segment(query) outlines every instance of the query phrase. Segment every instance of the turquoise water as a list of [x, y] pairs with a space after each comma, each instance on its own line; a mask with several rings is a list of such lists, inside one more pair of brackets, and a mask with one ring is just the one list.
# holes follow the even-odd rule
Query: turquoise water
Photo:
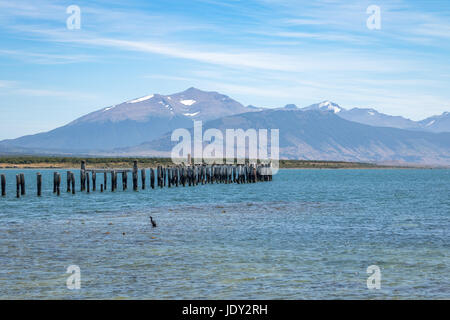
[[[281, 170], [272, 182], [243, 185], [211, 185], [150, 190], [84, 193], [70, 194], [65, 193], [65, 171], [62, 171], [62, 194], [59, 198], [52, 194], [52, 171], [42, 170], [44, 186], [42, 198], [36, 198], [36, 170], [24, 170], [27, 182], [27, 196], [15, 199], [15, 175], [19, 171], [1, 170], [7, 176], [8, 192], [6, 198], [0, 198], [0, 298], [78, 299], [82, 298], [213, 299], [450, 299], [450, 170]], [[69, 290], [66, 286], [68, 265], [78, 265], [81, 270], [81, 290]], [[375, 264], [381, 268], [381, 290], [368, 290], [366, 268]], [[159, 226], [153, 229], [149, 222], [150, 214]]]

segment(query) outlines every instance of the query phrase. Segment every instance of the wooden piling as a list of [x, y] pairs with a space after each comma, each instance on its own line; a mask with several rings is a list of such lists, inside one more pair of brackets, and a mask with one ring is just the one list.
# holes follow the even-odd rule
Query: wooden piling
[[162, 187], [165, 187], [166, 185], [166, 174], [167, 176], [166, 168], [164, 167], [162, 167]]
[[89, 172], [86, 172], [86, 189], [87, 193], [90, 193], [90, 176]]
[[60, 191], [61, 177], [59, 173], [57, 173], [56, 176], [56, 188], [57, 196], [60, 196]]
[[105, 170], [104, 175], [104, 190], [108, 189], [107, 188], [107, 173]]
[[146, 171], [145, 169], [141, 169], [141, 175], [142, 189], [145, 190], [146, 182]]
[[138, 168], [137, 161], [134, 161], [133, 164], [132, 178], [133, 182], [133, 191], [138, 191]]
[[151, 168], [150, 171], [150, 184], [152, 189], [154, 189], [155, 185], [155, 173], [153, 168]]
[[23, 173], [20, 174], [21, 182], [20, 180], [21, 194], [22, 196], [26, 194], [25, 189], [25, 177]]
[[171, 188], [172, 180], [171, 168], [167, 168], [167, 173], [168, 187]]
[[67, 191], [69, 194], [71, 191], [71, 172], [69, 171], [67, 171], [66, 175]]
[[76, 191], [75, 190], [75, 184], [76, 184], [75, 180], [75, 176], [73, 172], [71, 172], [71, 184], [72, 194], [74, 195]]
[[20, 176], [18, 173], [16, 176], [16, 197], [19, 198], [20, 198]]
[[37, 195], [39, 198], [42, 194], [42, 175], [39, 173], [37, 173]]
[[57, 179], [57, 174], [55, 171], [53, 174], [53, 193], [56, 193], [57, 192], [56, 187], [57, 181], [56, 183]]
[[114, 192], [115, 188], [114, 190], [114, 175], [115, 175], [114, 171], [111, 171], [111, 192]]
[[101, 184], [101, 188], [100, 189], [101, 191], [99, 192], [103, 193], [104, 189], [103, 184]]
[[158, 166], [157, 172], [158, 180], [158, 186], [161, 188], [163, 188], [163, 173], [162, 166]]
[[1, 174], [0, 178], [1, 192], [1, 196], [6, 196], [6, 179], [4, 174]]
[[85, 181], [86, 173], [86, 163], [83, 159], [83, 161], [81, 161], [80, 179], [80, 190], [83, 191], [85, 190], [86, 186], [86, 179]]
[[96, 173], [94, 170], [92, 173], [92, 191], [94, 191], [95, 193], [96, 189]]

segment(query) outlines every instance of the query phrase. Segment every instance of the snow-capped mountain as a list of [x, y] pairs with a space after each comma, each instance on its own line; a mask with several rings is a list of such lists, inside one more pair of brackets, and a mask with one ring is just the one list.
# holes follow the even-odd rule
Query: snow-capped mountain
[[163, 134], [178, 128], [191, 128], [194, 120], [210, 120], [230, 115], [258, 110], [246, 108], [238, 102], [225, 95], [215, 92], [206, 92], [192, 87], [182, 92], [169, 95], [152, 94], [137, 98], [115, 105], [106, 107], [81, 117], [66, 125], [55, 129], [51, 131], [0, 142], [0, 146], [41, 149], [81, 151], [100, 150], [134, 145], [157, 138]]
[[386, 127], [398, 128], [403, 129], [420, 129], [420, 125], [416, 122], [406, 118], [399, 116], [394, 116], [388, 115], [381, 113], [374, 109], [370, 108], [353, 108], [353, 109], [342, 111], [344, 112], [339, 113], [339, 116], [347, 120], [369, 125], [373, 126]]
[[280, 108], [263, 108], [252, 106], [246, 107], [227, 96], [216, 92], [206, 92], [192, 87], [182, 92], [169, 95], [151, 94], [129, 100], [116, 105], [105, 107], [82, 117], [64, 126], [51, 131], [10, 140], [0, 141], [0, 153], [53, 153], [75, 154], [86, 153], [96, 155], [128, 155], [156, 156], [167, 155], [172, 143], [170, 137], [173, 130], [179, 128], [192, 128], [194, 120], [204, 120], [204, 128], [234, 129], [239, 128], [254, 128], [259, 129], [276, 128], [280, 129], [280, 157], [291, 158], [366, 161], [397, 161], [436, 164], [450, 164], [450, 116], [449, 112], [417, 122], [402, 117], [386, 115], [370, 108], [360, 108], [346, 109], [331, 101], [324, 101], [301, 109], [293, 103]]
[[314, 110], [327, 111], [331, 111], [336, 114], [340, 113], [340, 112], [345, 110], [337, 104], [333, 102], [329, 101], [324, 101], [319, 103], [308, 106], [308, 107], [303, 108], [301, 109], [305, 111]]
[[443, 114], [427, 118], [419, 122], [422, 128], [423, 128], [428, 131], [435, 132], [450, 132], [450, 113], [448, 112], [444, 112]]
[[249, 111], [243, 105], [227, 96], [216, 92], [207, 92], [194, 88], [190, 88], [182, 92], [169, 95], [152, 94], [98, 110], [74, 121], [72, 124], [84, 122], [101, 122], [108, 121], [115, 122], [128, 120], [137, 121], [144, 121], [150, 117], [156, 117], [172, 118], [177, 116], [200, 120], [208, 120], [220, 117]]
[[[253, 128], [260, 129], [279, 129], [279, 135], [280, 157], [292, 159], [316, 159], [354, 161], [385, 162], [404, 162], [450, 165], [450, 133], [437, 133], [404, 130], [394, 128], [370, 126], [343, 119], [332, 111], [328, 112], [313, 110], [306, 111], [291, 109], [277, 108], [261, 111], [229, 116], [206, 122], [203, 127], [205, 131], [210, 128], [220, 129], [224, 137], [227, 129], [241, 128], [245, 130]], [[116, 155], [129, 155], [150, 156], [155, 154], [169, 156], [172, 149], [176, 142], [172, 142], [169, 133], [160, 138], [134, 147], [115, 150]]]
[[[301, 109], [300, 110], [305, 111], [318, 110], [324, 112], [331, 112], [344, 119], [355, 122], [372, 126], [397, 128], [401, 129], [425, 131], [430, 132], [450, 132], [450, 113], [445, 111], [442, 115], [430, 117], [421, 121], [414, 121], [401, 116], [393, 116], [378, 112], [378, 111], [372, 108], [358, 108], [346, 109], [331, 101], [324, 101]], [[289, 106], [296, 106], [294, 105], [287, 105], [285, 108]], [[296, 109], [293, 107], [288, 107], [291, 109]]]

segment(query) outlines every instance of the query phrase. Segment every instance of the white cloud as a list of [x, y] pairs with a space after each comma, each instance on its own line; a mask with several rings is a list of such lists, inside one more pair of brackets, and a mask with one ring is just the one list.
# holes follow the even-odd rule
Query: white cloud
[[7, 56], [10, 58], [29, 62], [37, 64], [60, 64], [75, 63], [91, 61], [95, 60], [94, 56], [78, 54], [66, 54], [40, 53], [21, 50], [4, 50], [0, 49], [0, 55]]

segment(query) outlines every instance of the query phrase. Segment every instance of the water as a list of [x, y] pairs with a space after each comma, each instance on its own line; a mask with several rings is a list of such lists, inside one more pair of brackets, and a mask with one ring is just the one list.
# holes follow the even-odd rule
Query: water
[[[15, 170], [0, 170], [7, 175], [8, 196], [0, 199], [0, 298], [79, 299], [99, 298], [104, 299], [142, 298], [150, 299], [450, 299], [449, 265], [450, 241], [450, 170], [281, 170], [272, 182], [243, 185], [211, 185], [151, 190], [84, 193], [70, 194], [65, 193], [65, 172], [62, 176], [63, 191], [59, 198], [52, 194], [52, 171], [40, 170], [43, 175], [43, 197], [36, 198], [36, 170], [24, 170], [27, 182], [27, 196], [15, 199]], [[66, 286], [68, 265], [78, 265], [81, 270], [81, 290], [69, 290]], [[375, 264], [381, 268], [381, 290], [368, 290], [366, 268]], [[159, 226], [152, 229], [149, 219], [151, 214]], [[103, 180], [101, 174], [97, 179], [98, 189]]]

